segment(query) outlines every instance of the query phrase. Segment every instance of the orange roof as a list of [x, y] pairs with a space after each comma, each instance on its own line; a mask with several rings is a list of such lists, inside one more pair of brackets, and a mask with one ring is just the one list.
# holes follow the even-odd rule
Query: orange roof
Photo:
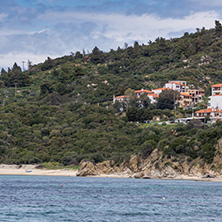
[[140, 89], [142, 90], [136, 90], [135, 93], [140, 93], [144, 92], [148, 93], [152, 93], [153, 92], [148, 90], [144, 90]]
[[130, 96], [126, 96], [122, 95], [123, 96], [118, 96], [113, 99], [119, 99], [127, 97], [128, 97]]
[[212, 95], [215, 96], [222, 96], [222, 94], [215, 94], [217, 95]]
[[155, 91], [159, 90], [157, 91], [162, 90], [167, 90], [165, 89], [170, 90], [174, 90], [170, 88], [157, 88], [159, 89], [154, 89], [151, 91]]
[[172, 83], [183, 86], [183, 84], [178, 82], [172, 82]]
[[149, 94], [148, 97], [151, 96], [158, 98], [159, 98], [158, 94]]
[[195, 112], [196, 113], [205, 113], [218, 112], [216, 113], [222, 112], [222, 110], [215, 109], [211, 108], [207, 108], [207, 109], [200, 110]]
[[211, 85], [211, 87], [222, 87], [222, 83], [219, 84]]
[[212, 112], [212, 108], [208, 108], [206, 109], [201, 110], [194, 112], [197, 113], [208, 113]]
[[186, 93], [180, 93], [180, 95], [188, 97], [192, 97], [190, 94]]

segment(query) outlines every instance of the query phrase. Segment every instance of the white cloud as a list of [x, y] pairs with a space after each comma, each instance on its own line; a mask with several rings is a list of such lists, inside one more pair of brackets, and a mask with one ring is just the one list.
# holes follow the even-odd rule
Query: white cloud
[[[7, 54], [0, 54], [1, 67], [7, 69], [7, 67], [12, 67], [15, 62], [21, 67], [23, 67], [23, 61], [25, 62], [24, 64], [25, 70], [27, 67], [27, 63], [29, 59], [31, 61], [33, 65], [39, 63], [41, 63], [45, 61], [49, 55], [46, 54], [36, 55], [32, 53], [9, 53]], [[56, 58], [60, 55], [55, 55], [54, 57], [50, 57], [52, 58]]]
[[4, 29], [0, 31], [0, 51], [3, 55], [0, 55], [0, 67], [11, 67], [15, 61], [19, 64], [23, 61], [31, 60], [34, 63], [43, 62], [47, 56], [54, 58], [58, 56], [62, 56], [71, 52], [80, 51], [89, 49], [91, 50], [97, 45], [101, 50], [106, 51], [112, 48], [115, 49], [119, 46], [122, 48], [125, 42], [131, 44], [135, 41], [142, 43], [146, 43], [150, 40], [154, 40], [158, 37], [168, 38], [177, 36], [172, 36], [172, 33], [182, 33], [186, 31], [195, 31], [197, 27], [202, 29], [203, 25], [206, 29], [214, 27], [214, 21], [220, 19], [219, 13], [212, 11], [193, 13], [183, 18], [161, 18], [153, 14], [133, 15], [94, 13], [84, 13], [72, 11], [56, 12], [48, 11], [39, 16], [35, 22], [37, 24], [47, 24], [40, 32], [39, 30], [33, 31], [33, 25], [32, 30], [28, 31], [9, 29]]
[[92, 33], [92, 39], [101, 37], [102, 36], [109, 38], [111, 38], [116, 41], [127, 41], [131, 42], [135, 40], [145, 41], [154, 39], [161, 36], [168, 37], [168, 33], [173, 32], [177, 32], [181, 30], [201, 28], [201, 27], [210, 28], [214, 25], [214, 21], [219, 18], [219, 14], [214, 11], [210, 11], [208, 12], [204, 12], [194, 13], [181, 19], [173, 18], [162, 19], [157, 16], [144, 14], [140, 16], [136, 15], [110, 14], [81, 13], [77, 12], [50, 12], [41, 16], [41, 20], [42, 19], [49, 21], [53, 23], [58, 17], [61, 23], [73, 22], [73, 23], [78, 25], [84, 22], [88, 22], [89, 21], [95, 23], [97, 26]]

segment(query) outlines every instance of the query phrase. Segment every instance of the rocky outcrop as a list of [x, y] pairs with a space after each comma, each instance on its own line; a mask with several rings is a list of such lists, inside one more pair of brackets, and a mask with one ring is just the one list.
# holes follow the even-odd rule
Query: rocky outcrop
[[93, 176], [98, 175], [97, 168], [92, 162], [88, 161], [82, 161], [80, 164], [79, 170], [78, 171], [77, 176]]
[[[175, 178], [179, 179], [183, 177], [190, 178], [210, 178], [221, 177], [222, 173], [221, 165], [222, 159], [222, 154], [215, 156], [213, 163], [211, 164], [204, 163], [203, 160], [199, 159], [191, 160], [184, 156], [179, 156], [178, 159], [171, 159], [163, 156], [163, 153], [156, 149], [152, 152], [148, 158], [144, 160], [138, 155], [132, 155], [129, 161], [125, 161], [118, 165], [116, 165], [111, 161], [105, 161], [101, 163], [95, 164], [89, 161], [81, 161], [79, 169], [77, 176], [115, 175], [134, 178]], [[222, 149], [222, 140], [218, 145], [218, 149]], [[212, 171], [212, 165], [215, 168]]]

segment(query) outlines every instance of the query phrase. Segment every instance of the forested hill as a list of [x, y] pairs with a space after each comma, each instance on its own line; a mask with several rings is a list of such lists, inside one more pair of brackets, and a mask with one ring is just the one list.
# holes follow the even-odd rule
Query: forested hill
[[[155, 149], [160, 140], [169, 134], [162, 134], [156, 129], [151, 133], [149, 129], [144, 129], [128, 121], [127, 116], [122, 115], [112, 104], [113, 95], [122, 95], [129, 88], [135, 90], [143, 88], [150, 89], [161, 87], [169, 80], [185, 80], [190, 87], [196, 88], [200, 87], [205, 89], [208, 96], [211, 84], [221, 82], [222, 64], [222, 27], [219, 21], [215, 21], [215, 28], [208, 30], [198, 28], [196, 33], [184, 33], [183, 37], [167, 40], [161, 37], [140, 46], [136, 41], [132, 47], [125, 44], [124, 48], [120, 48], [104, 53], [96, 46], [91, 53], [79, 52], [71, 53], [70, 55], [55, 59], [47, 58], [45, 62], [34, 66], [29, 60], [28, 69], [24, 71], [16, 63], [7, 70], [2, 69], [0, 79], [0, 116], [0, 162], [9, 163], [26, 163], [59, 162], [65, 164], [77, 164], [84, 158], [92, 159], [97, 162], [107, 159], [124, 157], [133, 153], [140, 153], [149, 141], [152, 145], [150, 149]], [[154, 110], [155, 107], [149, 107], [148, 111], [151, 117], [155, 115], [160, 115], [166, 119], [173, 115], [170, 110]], [[201, 139], [199, 150], [192, 158], [196, 157], [201, 150]], [[178, 136], [173, 134], [172, 141]], [[211, 144], [217, 144], [214, 139]]]

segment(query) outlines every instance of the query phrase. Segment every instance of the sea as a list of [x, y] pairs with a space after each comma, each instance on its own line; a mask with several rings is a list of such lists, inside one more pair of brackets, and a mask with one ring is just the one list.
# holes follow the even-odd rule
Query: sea
[[167, 180], [145, 179], [115, 178], [76, 177], [38, 176], [0, 176], [0, 221], [15, 222], [13, 221], [32, 222], [57, 221], [104, 222], [113, 222], [117, 221], [126, 222], [160, 221], [175, 222], [181, 221], [185, 222], [208, 221], [222, 221], [222, 182], [209, 182], [186, 180]]

